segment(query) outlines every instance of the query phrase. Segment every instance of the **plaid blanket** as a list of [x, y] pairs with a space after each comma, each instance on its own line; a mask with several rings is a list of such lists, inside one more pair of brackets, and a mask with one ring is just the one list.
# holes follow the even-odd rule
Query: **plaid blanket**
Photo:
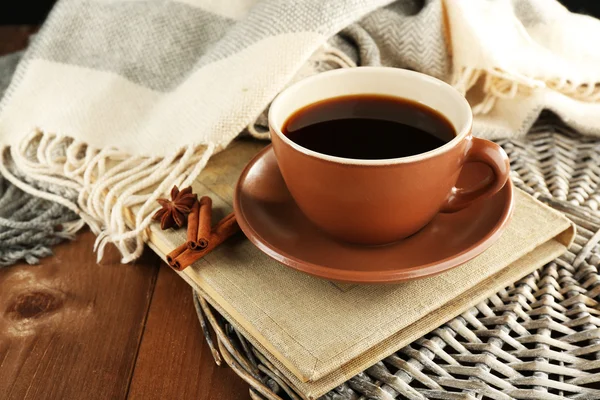
[[[600, 23], [591, 17], [571, 14], [554, 0], [456, 0], [452, 1], [380, 0], [293, 1], [273, 0], [183, 0], [179, 1], [61, 0], [23, 57], [0, 104], [0, 174], [23, 193], [56, 203], [78, 216], [98, 235], [97, 246], [99, 258], [106, 243], [114, 243], [123, 255], [123, 262], [131, 261], [141, 254], [158, 197], [164, 196], [174, 185], [187, 186], [196, 178], [210, 157], [243, 131], [260, 138], [267, 138], [264, 113], [275, 94], [297, 79], [332, 68], [379, 65], [413, 69], [447, 80], [468, 97], [476, 114], [475, 134], [492, 138], [525, 134], [543, 109], [550, 108], [575, 128], [590, 134], [599, 134], [600, 58], [597, 47], [589, 45], [589, 37], [600, 37]], [[77, 219], [60, 225], [70, 233], [82, 225]]]

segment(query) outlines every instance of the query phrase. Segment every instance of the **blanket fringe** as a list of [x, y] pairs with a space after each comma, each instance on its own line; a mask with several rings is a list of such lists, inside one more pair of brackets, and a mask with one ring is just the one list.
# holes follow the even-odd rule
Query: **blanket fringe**
[[[215, 150], [215, 144], [187, 146], [164, 157], [151, 157], [133, 156], [114, 148], [98, 149], [69, 137], [61, 136], [36, 129], [17, 146], [4, 148], [0, 153], [0, 173], [16, 186], [25, 192], [61, 204], [79, 215], [97, 236], [95, 246], [99, 262], [103, 257], [105, 246], [109, 243], [114, 243], [121, 253], [123, 264], [132, 261], [141, 255], [148, 236], [148, 230], [153, 213], [159, 208], [156, 199], [169, 193], [174, 184], [181, 187], [190, 186], [204, 167]], [[19, 170], [19, 174], [67, 192], [71, 195], [51, 193], [37, 189], [12, 173], [11, 169]], [[79, 227], [75, 225], [66, 228], [70, 233]]]
[[544, 79], [532, 78], [519, 73], [506, 71], [496, 68], [482, 69], [463, 66], [456, 68], [450, 83], [464, 95], [482, 79], [484, 96], [482, 100], [472, 106], [473, 114], [486, 114], [490, 112], [498, 99], [512, 99], [518, 96], [526, 96], [531, 95], [533, 91], [545, 88], [549, 88], [580, 101], [591, 102], [600, 101], [600, 83], [592, 83], [588, 82], [578, 83], [563, 79]]
[[484, 96], [482, 100], [476, 104], [472, 105], [473, 114], [486, 114], [493, 108], [498, 99], [510, 99], [514, 98], [518, 95], [528, 96], [535, 90], [546, 87], [545, 83], [539, 80], [533, 79], [521, 74], [503, 71], [495, 68], [489, 69], [483, 69], [468, 67], [460, 67], [455, 70], [450, 84], [464, 95], [483, 78], [483, 90]]
[[83, 225], [83, 221], [75, 214], [60, 205], [28, 194], [24, 192], [0, 175], [0, 267], [8, 266], [21, 261], [31, 264], [37, 264], [41, 258], [52, 254], [51, 247], [67, 239], [72, 239], [74, 235]]

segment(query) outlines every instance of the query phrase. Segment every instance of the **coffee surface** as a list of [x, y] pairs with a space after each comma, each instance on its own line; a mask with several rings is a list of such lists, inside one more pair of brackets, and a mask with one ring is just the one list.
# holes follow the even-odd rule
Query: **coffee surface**
[[367, 160], [388, 159], [410, 156], [430, 151], [443, 145], [453, 139], [456, 135], [454, 128], [446, 118], [438, 112], [424, 105], [402, 98], [379, 95], [367, 95], [363, 94], [333, 98], [308, 105], [292, 114], [284, 124], [282, 131], [288, 138], [303, 147], [324, 154], [338, 157]]

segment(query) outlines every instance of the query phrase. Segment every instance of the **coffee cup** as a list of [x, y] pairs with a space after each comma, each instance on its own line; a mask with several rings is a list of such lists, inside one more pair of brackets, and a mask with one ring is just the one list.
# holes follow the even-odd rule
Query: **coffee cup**
[[[360, 67], [330, 71], [307, 78], [292, 85], [280, 93], [271, 105], [268, 118], [273, 147], [281, 173], [290, 193], [301, 210], [311, 222], [334, 237], [347, 242], [368, 245], [381, 245], [405, 238], [419, 231], [439, 213], [455, 212], [493, 195], [503, 187], [509, 176], [509, 160], [503, 149], [495, 143], [472, 136], [472, 111], [466, 99], [453, 87], [438, 79], [414, 71], [383, 67]], [[404, 157], [381, 159], [346, 158], [318, 152], [298, 144], [283, 133], [286, 122], [295, 112], [308, 106], [331, 99], [365, 94], [395, 97], [426, 106], [444, 116], [454, 129], [456, 135], [444, 144], [429, 151]], [[490, 174], [481, 178], [478, 182], [469, 182], [469, 187], [456, 187], [464, 164], [475, 162], [487, 164], [491, 170]]]

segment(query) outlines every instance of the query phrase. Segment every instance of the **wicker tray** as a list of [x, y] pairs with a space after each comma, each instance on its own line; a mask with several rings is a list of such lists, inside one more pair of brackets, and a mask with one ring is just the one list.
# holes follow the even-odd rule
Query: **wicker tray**
[[[598, 272], [600, 255], [600, 140], [583, 137], [564, 127], [551, 116], [545, 116], [524, 139], [499, 141], [511, 158], [513, 183], [543, 202], [563, 212], [577, 225], [578, 233], [575, 242], [567, 253], [473, 308], [354, 377], [322, 397], [328, 400], [374, 399], [565, 399], [600, 399], [600, 279]], [[195, 305], [203, 330], [217, 364], [226, 363], [250, 385], [250, 396], [254, 399], [304, 399], [277, 369], [254, 348], [221, 316], [196, 294]]]

